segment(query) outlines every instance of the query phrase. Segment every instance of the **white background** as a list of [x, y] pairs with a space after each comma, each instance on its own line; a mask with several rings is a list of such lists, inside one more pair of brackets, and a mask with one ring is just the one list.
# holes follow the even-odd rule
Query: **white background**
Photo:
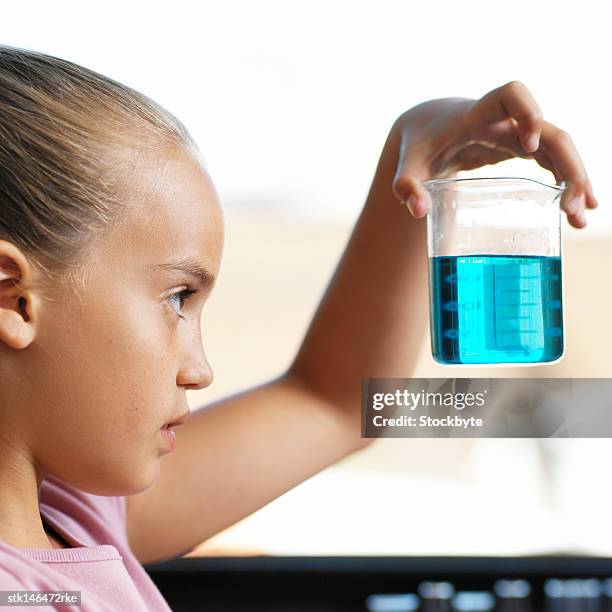
[[[605, 58], [610, 58], [610, 34], [605, 2], [514, 1], [500, 5], [483, 0], [456, 2], [255, 1], [220, 0], [216, 2], [21, 2], [2, 5], [2, 42], [32, 48], [70, 59], [142, 90], [175, 113], [195, 136], [227, 211], [247, 207], [273, 208], [278, 214], [354, 217], [364, 200], [384, 138], [396, 115], [426, 99], [451, 96], [477, 97], [513, 79], [524, 81], [539, 102], [546, 119], [567, 130], [574, 138], [601, 204], [588, 231], [612, 227], [607, 161], [610, 77]], [[502, 175], [511, 172], [552, 181], [552, 175], [532, 162], [487, 167], [485, 174]]]

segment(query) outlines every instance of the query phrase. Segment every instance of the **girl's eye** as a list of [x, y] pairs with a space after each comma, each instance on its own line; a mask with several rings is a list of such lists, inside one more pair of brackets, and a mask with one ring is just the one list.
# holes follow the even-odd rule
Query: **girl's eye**
[[175, 312], [180, 316], [183, 316], [179, 313], [181, 312], [185, 302], [187, 300], [198, 291], [196, 290], [188, 289], [184, 289], [169, 296], [168, 300], [170, 304], [176, 303], [178, 302], [179, 306], [179, 310]]

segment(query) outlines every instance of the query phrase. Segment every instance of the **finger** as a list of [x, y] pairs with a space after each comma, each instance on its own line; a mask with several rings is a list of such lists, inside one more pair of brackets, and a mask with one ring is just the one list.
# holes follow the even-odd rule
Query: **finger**
[[[525, 159], [535, 159], [538, 164], [552, 173], [557, 183], [561, 181], [557, 171], [552, 162], [541, 148], [537, 151], [530, 153], [525, 152], [517, 133], [517, 122], [513, 119], [508, 119], [508, 121], [499, 123], [489, 127], [483, 135], [483, 140], [468, 146], [462, 150], [458, 156], [461, 159], [465, 151], [469, 151], [472, 147], [476, 147], [475, 151], [482, 152], [482, 161], [481, 165], [495, 163], [511, 158], [518, 157]], [[462, 163], [460, 169], [470, 169], [478, 166], [472, 165], [464, 168]], [[469, 155], [468, 163], [472, 161], [474, 156]]]
[[570, 224], [578, 228], [586, 226], [585, 207], [595, 208], [598, 204], [593, 194], [592, 186], [589, 180], [580, 157], [569, 134], [546, 121], [542, 124], [539, 149], [531, 155], [526, 155], [518, 134], [520, 130], [520, 120], [510, 116], [509, 121], [504, 119], [505, 106], [495, 105], [495, 97], [492, 92], [478, 102], [483, 104], [479, 109], [475, 107], [471, 110], [469, 120], [476, 123], [471, 136], [484, 143], [508, 150], [521, 157], [533, 157], [539, 164], [552, 172], [558, 184], [564, 180], [567, 185], [560, 202], [561, 207], [566, 213]]
[[586, 207], [590, 209], [594, 209], [599, 205], [598, 201], [595, 197], [593, 192], [593, 188], [590, 179], [587, 178], [586, 193]]
[[542, 112], [534, 97], [525, 85], [519, 81], [511, 81], [505, 85], [491, 91], [474, 104], [467, 117], [468, 126], [473, 129], [478, 127], [478, 124], [496, 123], [511, 117], [517, 121], [521, 144], [525, 151], [532, 152], [538, 149], [540, 137], [544, 122]]
[[588, 200], [590, 209], [596, 207], [597, 203], [593, 195], [592, 188], [582, 161], [569, 134], [550, 123], [545, 122], [541, 139], [541, 148], [546, 154], [554, 166], [558, 175], [558, 179], [565, 181], [567, 185], [561, 200], [561, 207], [567, 214], [571, 221], [578, 221], [581, 227], [586, 224], [584, 210]]
[[553, 175], [555, 179], [556, 184], [558, 185], [561, 183], [562, 179], [554, 165], [546, 153], [540, 149], [532, 155], [532, 156], [540, 166], [550, 171]]
[[532, 155], [525, 154], [520, 147], [520, 144], [514, 144], [509, 140], [506, 146], [500, 145], [496, 147], [492, 147], [488, 145], [472, 144], [462, 150], [457, 156], [457, 163], [453, 170], [458, 171], [475, 169], [487, 165], [492, 165], [518, 156], [526, 158], [535, 158], [539, 165], [548, 170], [554, 175], [557, 185], [561, 181], [554, 166], [548, 157], [542, 152], [537, 152]]
[[[543, 144], [536, 152], [529, 154], [524, 152], [515, 129], [509, 129], [507, 124], [500, 123], [490, 127], [486, 136], [487, 146], [494, 146], [499, 149], [512, 153], [512, 156], [535, 159], [539, 165], [552, 172], [558, 185], [562, 181], [566, 181], [567, 187], [562, 197], [561, 204], [562, 209], [568, 214], [568, 219], [572, 225], [583, 228], [586, 224], [586, 218], [583, 212], [585, 207], [592, 209], [598, 206], [592, 187], [581, 160], [571, 139], [567, 140], [571, 146], [566, 147], [559, 152], [559, 144], [556, 148], [551, 146], [554, 142], [554, 132], [557, 128], [546, 122], [542, 133], [546, 132], [547, 146]], [[574, 198], [578, 194], [578, 201]]]
[[[583, 168], [576, 167], [576, 158], [573, 158], [573, 167], [565, 157], [563, 163], [559, 162], [558, 158], [550, 155], [549, 150], [543, 145], [545, 128], [542, 133], [542, 146], [534, 153], [530, 155], [524, 152], [516, 134], [509, 133], [498, 137], [497, 148], [510, 153], [514, 156], [535, 159], [539, 165], [553, 173], [557, 184], [564, 180], [567, 186], [561, 197], [560, 207], [567, 214], [568, 222], [574, 227], [579, 228], [586, 227], [587, 221], [584, 212], [584, 197], [575, 198], [572, 194], [576, 193], [576, 186], [581, 184]], [[587, 177], [585, 190], [586, 200], [592, 201], [589, 195], [590, 183]], [[595, 206], [591, 203], [590, 208], [597, 206], [597, 202], [594, 198]]]
[[[517, 123], [514, 119], [510, 119], [505, 123], [500, 123], [492, 126], [488, 129], [482, 144], [492, 150], [499, 150], [502, 152], [499, 161], [513, 157], [519, 157], [525, 159], [535, 159], [539, 165], [552, 173], [558, 185], [562, 180], [557, 170], [545, 151], [541, 148], [532, 153], [525, 152], [517, 133]], [[496, 153], [491, 153], [491, 157], [495, 157]]]
[[392, 187], [393, 192], [400, 202], [407, 207], [411, 214], [416, 218], [423, 218], [431, 208], [431, 200], [428, 192], [422, 183], [429, 178], [429, 169], [426, 162], [427, 156], [417, 150], [401, 147], [400, 156]]

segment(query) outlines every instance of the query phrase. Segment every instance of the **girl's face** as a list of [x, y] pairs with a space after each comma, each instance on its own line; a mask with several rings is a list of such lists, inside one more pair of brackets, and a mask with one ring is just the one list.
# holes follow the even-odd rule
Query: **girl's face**
[[[223, 244], [223, 218], [218, 196], [206, 172], [189, 153], [174, 150], [165, 153], [154, 165], [141, 164], [133, 173], [126, 193], [133, 213], [125, 224], [105, 236], [96, 248], [87, 290], [52, 302], [40, 301], [36, 338], [21, 354], [29, 363], [22, 363], [25, 387], [19, 397], [20, 405], [15, 407], [15, 423], [27, 436], [42, 474], [51, 473], [91, 493], [111, 495], [132, 494], [148, 488], [158, 477], [161, 457], [168, 451], [159, 428], [187, 411], [186, 389], [201, 389], [212, 383], [213, 373], [203, 351], [200, 315], [219, 270]], [[189, 263], [195, 274], [176, 268]]]

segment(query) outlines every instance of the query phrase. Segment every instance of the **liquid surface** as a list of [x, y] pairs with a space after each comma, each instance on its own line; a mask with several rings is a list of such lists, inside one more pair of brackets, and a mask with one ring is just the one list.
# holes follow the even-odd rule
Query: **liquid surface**
[[507, 363], [532, 363], [554, 361], [562, 355], [563, 347], [561, 257], [483, 255], [429, 258], [430, 310], [432, 353], [437, 361], [448, 364]]

